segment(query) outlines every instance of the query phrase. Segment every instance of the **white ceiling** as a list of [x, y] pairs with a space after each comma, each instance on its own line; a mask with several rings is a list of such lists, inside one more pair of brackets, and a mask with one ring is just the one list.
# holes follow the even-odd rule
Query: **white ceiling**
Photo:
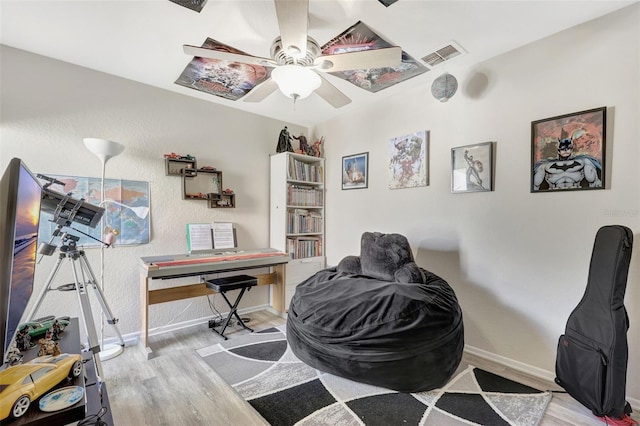
[[191, 59], [182, 52], [182, 44], [200, 45], [209, 37], [256, 56], [269, 57], [269, 47], [279, 32], [272, 0], [208, 0], [200, 14], [166, 0], [135, 1], [131, 0], [1, 0], [0, 42], [6, 45], [226, 106], [305, 126], [311, 126], [363, 105], [406, 90], [421, 90], [428, 96], [431, 82], [444, 71], [453, 72], [636, 2], [606, 0], [570, 1], [455, 1], [400, 0], [387, 8], [375, 0], [310, 0], [309, 35], [322, 45], [360, 20], [392, 44], [400, 46], [417, 60], [452, 41], [461, 46], [467, 53], [438, 66], [426, 73], [376, 93], [370, 93], [331, 75], [326, 77], [354, 101], [337, 110], [314, 94], [296, 104], [277, 91], [260, 103], [232, 101], [173, 84]]

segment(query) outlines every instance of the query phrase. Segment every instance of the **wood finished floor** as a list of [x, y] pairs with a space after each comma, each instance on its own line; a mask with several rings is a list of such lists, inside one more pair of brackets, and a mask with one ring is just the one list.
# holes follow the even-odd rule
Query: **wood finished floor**
[[[149, 338], [156, 357], [147, 361], [138, 346], [126, 347], [124, 354], [102, 363], [110, 401], [112, 415], [117, 426], [147, 425], [180, 426], [226, 425], [239, 426], [267, 425], [260, 415], [214, 372], [206, 364], [195, 351], [219, 342], [223, 339], [210, 330], [204, 324]], [[540, 426], [604, 425], [584, 407], [564, 393], [555, 393]], [[560, 390], [557, 385], [521, 373], [466, 353], [462, 361], [539, 389]], [[267, 311], [261, 311], [246, 315], [252, 319], [248, 325], [257, 331], [285, 323], [284, 319]], [[225, 333], [232, 340], [233, 335], [248, 333], [239, 327]]]

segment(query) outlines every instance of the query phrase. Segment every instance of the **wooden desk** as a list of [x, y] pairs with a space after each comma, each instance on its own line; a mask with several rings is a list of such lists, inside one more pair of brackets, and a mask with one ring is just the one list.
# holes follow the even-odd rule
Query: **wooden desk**
[[140, 258], [140, 288], [141, 324], [140, 343], [145, 352], [148, 360], [154, 356], [149, 344], [149, 306], [155, 304], [214, 294], [213, 290], [206, 287], [206, 283], [202, 282], [154, 290], [149, 290], [149, 281], [155, 279], [171, 279], [225, 272], [242, 271], [259, 268], [271, 268], [272, 272], [261, 274], [251, 274], [258, 279], [258, 285], [274, 285], [271, 303], [273, 308], [279, 312], [284, 313], [285, 264], [289, 262], [290, 258], [288, 254], [272, 249], [258, 249], [252, 250], [219, 251], [212, 253], [202, 253], [187, 255], [176, 255], [145, 257]]

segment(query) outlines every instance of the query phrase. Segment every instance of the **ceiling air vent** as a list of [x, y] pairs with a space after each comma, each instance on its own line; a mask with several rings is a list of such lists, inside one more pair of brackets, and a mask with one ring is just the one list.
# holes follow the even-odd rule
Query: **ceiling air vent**
[[425, 56], [422, 59], [426, 64], [432, 67], [449, 60], [460, 55], [464, 53], [464, 51], [457, 43], [453, 42], [449, 42], [444, 46]]

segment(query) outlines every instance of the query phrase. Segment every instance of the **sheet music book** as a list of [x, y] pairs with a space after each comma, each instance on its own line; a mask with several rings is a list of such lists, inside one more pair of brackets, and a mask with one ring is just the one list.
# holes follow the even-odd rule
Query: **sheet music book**
[[187, 224], [187, 248], [189, 252], [208, 251], [213, 250], [213, 238], [211, 224], [205, 223], [196, 223], [194, 224]]
[[236, 233], [232, 222], [214, 222], [213, 224], [205, 223], [199, 223], [187, 224], [187, 248], [189, 253], [202, 252], [224, 249], [232, 249], [237, 247]]
[[229, 222], [214, 222], [212, 226], [213, 232], [213, 245], [214, 249], [218, 249], [235, 248], [237, 244], [236, 245], [235, 231], [233, 227], [233, 223]]

